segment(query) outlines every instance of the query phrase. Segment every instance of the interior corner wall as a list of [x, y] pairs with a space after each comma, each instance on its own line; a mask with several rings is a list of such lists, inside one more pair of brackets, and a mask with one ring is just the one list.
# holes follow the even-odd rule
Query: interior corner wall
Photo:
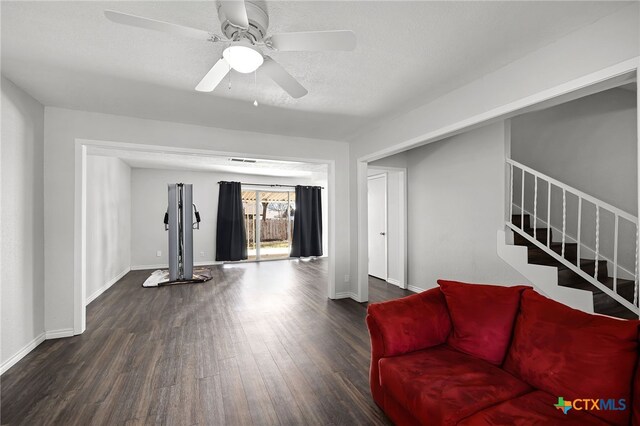
[[1, 297], [1, 335], [0, 372], [3, 372], [44, 339], [44, 262], [43, 151], [44, 107], [38, 102], [3, 76], [1, 82], [1, 175], [0, 179], [1, 227], [0, 286]]
[[[326, 179], [321, 182], [308, 178], [246, 175], [233, 173], [137, 168], [133, 168], [131, 182], [132, 203], [131, 216], [132, 231], [131, 262], [133, 269], [167, 268], [168, 262], [168, 247], [167, 235], [162, 220], [167, 207], [167, 184], [180, 182], [193, 184], [193, 201], [198, 208], [202, 219], [199, 230], [194, 230], [193, 241], [194, 264], [215, 264], [217, 213], [218, 205], [219, 181], [237, 181], [261, 184], [304, 185], [324, 185], [322, 205], [323, 223], [327, 224]], [[328, 226], [323, 226], [323, 242], [326, 255], [326, 247]]]
[[408, 280], [411, 290], [434, 288], [440, 278], [479, 283], [508, 284], [520, 284], [529, 282], [498, 257], [496, 246], [496, 230], [504, 228], [505, 143], [504, 122], [500, 122], [409, 151], [408, 160]]
[[86, 304], [91, 302], [121, 278], [131, 269], [131, 168], [120, 159], [113, 157], [87, 155], [86, 207]]
[[329, 248], [335, 247], [335, 268], [331, 273], [334, 278], [336, 293], [349, 291], [349, 283], [345, 283], [344, 277], [349, 274], [349, 228], [349, 145], [344, 142], [237, 131], [178, 123], [72, 110], [50, 107], [45, 107], [45, 208], [47, 212], [45, 219], [45, 239], [46, 303], [45, 322], [47, 329], [68, 329], [74, 327], [74, 310], [75, 236], [76, 230], [75, 213], [75, 196], [76, 140], [87, 140], [197, 149], [258, 157], [326, 161], [334, 174], [335, 192], [329, 195], [329, 200], [334, 201], [335, 214], [328, 226], [330, 238], [332, 226], [337, 240], [330, 242]]

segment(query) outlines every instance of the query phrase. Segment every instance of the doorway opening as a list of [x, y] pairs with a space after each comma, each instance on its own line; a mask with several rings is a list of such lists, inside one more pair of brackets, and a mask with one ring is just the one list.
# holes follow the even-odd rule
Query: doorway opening
[[406, 193], [406, 171], [405, 167], [390, 166], [380, 163], [373, 165], [369, 165], [367, 170], [368, 184], [367, 198], [368, 238], [368, 273], [369, 301], [376, 302], [407, 295], [407, 259], [406, 251], [407, 237], [406, 222], [407, 218]]
[[295, 207], [295, 192], [286, 190], [280, 191], [270, 190], [266, 191], [246, 189], [242, 191], [242, 198], [247, 240], [248, 260], [253, 261], [282, 259], [290, 257]]
[[[265, 220], [276, 219], [289, 224], [276, 238], [254, 238], [256, 254], [261, 249], [260, 257], [264, 260], [272, 258], [287, 259], [290, 253], [295, 205], [294, 185], [319, 186], [327, 189], [322, 191], [323, 221], [327, 225], [323, 230], [324, 254], [328, 258], [327, 295], [330, 299], [336, 298], [335, 237], [335, 165], [333, 161], [301, 158], [258, 158], [241, 166], [235, 165], [236, 154], [205, 150], [77, 139], [75, 145], [75, 232], [74, 313], [73, 330], [69, 329], [69, 335], [82, 333], [86, 327], [86, 308], [88, 296], [97, 297], [99, 293], [87, 293], [87, 284], [92, 275], [88, 268], [88, 242], [87, 217], [96, 218], [94, 205], [87, 205], [88, 194], [98, 194], [88, 178], [96, 169], [87, 163], [91, 157], [107, 157], [129, 171], [131, 182], [122, 186], [131, 190], [131, 214], [125, 213], [119, 225], [131, 219], [131, 256], [126, 256], [125, 274], [132, 270], [154, 270], [167, 268], [166, 257], [167, 236], [162, 221], [167, 205], [167, 182], [191, 182], [197, 192], [198, 210], [204, 213], [198, 239], [194, 241], [194, 266], [212, 266], [220, 263], [215, 260], [216, 246], [216, 221], [218, 205], [218, 186], [220, 181], [247, 181], [255, 183], [244, 185], [243, 190], [254, 190], [254, 218], [263, 212], [256, 208], [255, 198], [268, 202]], [[100, 293], [119, 280], [113, 279], [99, 289]], [[276, 268], [282, 262], [275, 262], [272, 266]], [[279, 186], [286, 186], [288, 189], [275, 189]], [[150, 219], [155, 214], [158, 220]], [[102, 258], [111, 258], [109, 253]], [[92, 235], [103, 235], [97, 231]]]

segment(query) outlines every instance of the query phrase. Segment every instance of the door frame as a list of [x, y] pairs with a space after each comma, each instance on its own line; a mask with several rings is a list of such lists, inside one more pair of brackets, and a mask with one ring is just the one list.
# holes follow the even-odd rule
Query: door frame
[[[407, 174], [407, 169], [403, 167], [377, 166], [368, 166], [367, 169], [383, 172], [387, 174], [387, 200], [389, 191], [388, 180], [388, 176], [389, 172], [398, 174], [399, 178], [399, 183], [398, 192], [400, 201], [399, 204], [400, 211], [399, 218], [400, 222], [399, 226], [400, 232], [399, 238], [400, 242], [399, 262], [401, 266], [400, 270], [401, 274], [398, 280], [390, 280], [387, 276], [387, 281], [403, 289], [408, 289], [409, 284], [408, 281], [408, 200], [407, 193], [408, 189]], [[387, 220], [387, 236], [388, 234], [388, 218]], [[388, 216], [388, 202], [387, 205], [387, 211], [385, 212]], [[388, 254], [387, 256], [387, 266], [388, 264]], [[387, 248], [388, 246], [388, 238], [387, 240]]]
[[[290, 189], [273, 188], [268, 190], [260, 188], [256, 186], [246, 185], [244, 188], [248, 191], [253, 191], [256, 193], [255, 208], [256, 214], [254, 218], [255, 222], [255, 235], [254, 235], [256, 247], [256, 259], [252, 260], [242, 260], [233, 263], [244, 263], [259, 262], [283, 260], [291, 259], [289, 256], [280, 258], [265, 259], [261, 259], [260, 247], [261, 239], [261, 221], [257, 219], [260, 217], [259, 208], [262, 201], [262, 193], [267, 192], [278, 192], [287, 193], [288, 195], [287, 202], [290, 207], [290, 195], [296, 191]], [[291, 219], [289, 209], [287, 212], [287, 240], [290, 244], [289, 249], [291, 248]]]
[[[384, 271], [383, 278], [379, 277], [373, 277], [382, 279], [388, 282], [389, 263], [388, 254], [388, 186], [388, 181], [386, 172], [383, 172], [368, 176], [368, 185], [372, 180], [379, 179], [384, 179], [384, 235], [385, 239], [384, 246]], [[370, 257], [369, 247], [367, 247], [368, 253], [368, 257]], [[374, 275], [368, 274], [372, 277]], [[368, 271], [370, 266], [368, 265]]]

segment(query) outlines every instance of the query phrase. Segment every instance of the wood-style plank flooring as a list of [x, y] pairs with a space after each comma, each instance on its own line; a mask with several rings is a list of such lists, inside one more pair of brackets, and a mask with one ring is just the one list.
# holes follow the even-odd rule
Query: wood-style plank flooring
[[[215, 425], [389, 424], [388, 420], [371, 400], [368, 383], [369, 341], [364, 321], [366, 306], [347, 299], [330, 302], [326, 297], [327, 262], [323, 260], [305, 262], [287, 261], [251, 263], [214, 267], [214, 279], [208, 283], [156, 288], [142, 288], [141, 284], [151, 271], [132, 271], [87, 307], [87, 331], [80, 336], [46, 341], [8, 371], [1, 378], [1, 423], [33, 425], [53, 424], [76, 425], [160, 424]], [[372, 278], [370, 282], [370, 300], [378, 301], [401, 297], [411, 293]]]

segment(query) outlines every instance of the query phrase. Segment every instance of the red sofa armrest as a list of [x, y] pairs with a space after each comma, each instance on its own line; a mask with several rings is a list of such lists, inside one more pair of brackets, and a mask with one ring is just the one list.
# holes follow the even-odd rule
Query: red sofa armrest
[[421, 293], [402, 298], [380, 303], [373, 303], [368, 306], [366, 321], [369, 331], [371, 342], [370, 384], [373, 398], [379, 406], [383, 404], [383, 400], [378, 369], [379, 358], [394, 356], [412, 352], [441, 344], [445, 342], [451, 331], [451, 323], [444, 295], [438, 287]]

